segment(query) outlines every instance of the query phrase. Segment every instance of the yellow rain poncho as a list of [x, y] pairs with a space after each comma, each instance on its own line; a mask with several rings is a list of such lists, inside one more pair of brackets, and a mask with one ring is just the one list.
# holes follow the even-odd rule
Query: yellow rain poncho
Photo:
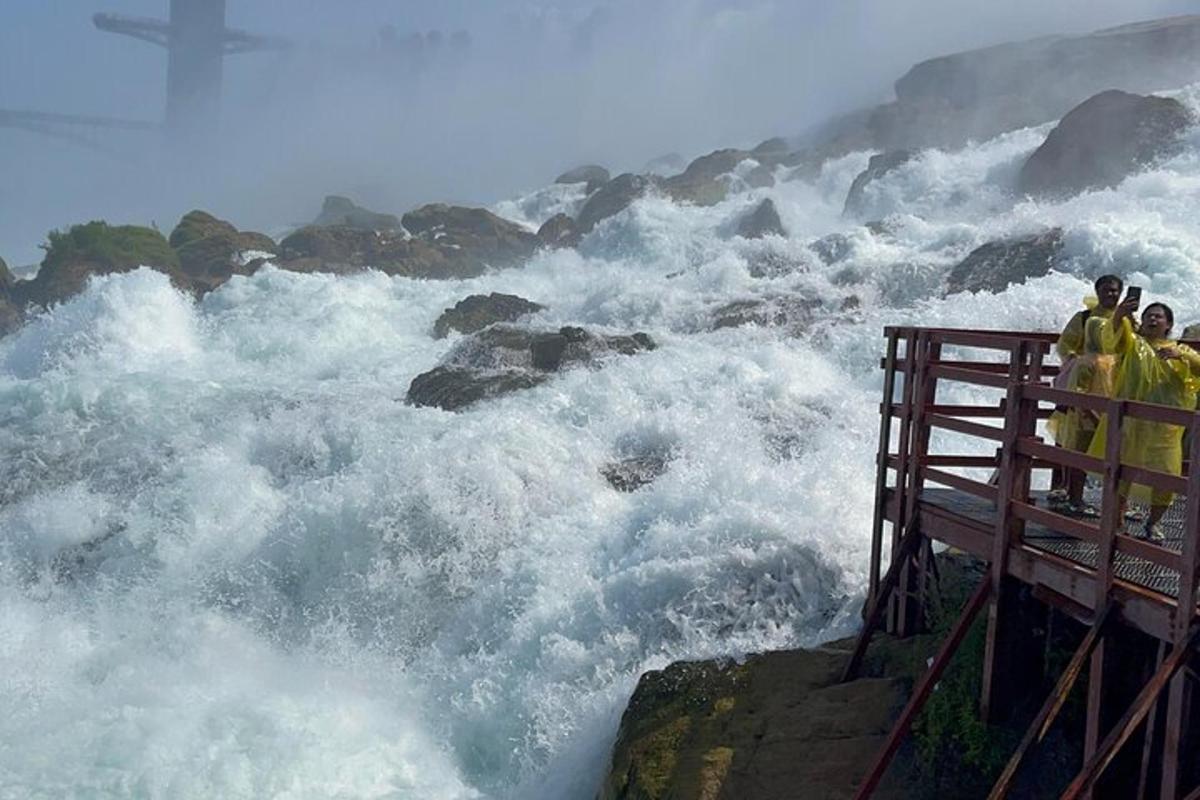
[[[1055, 383], [1062, 388], [1107, 397], [1112, 396], [1116, 356], [1106, 351], [1098, 337], [1100, 329], [1097, 325], [1091, 324], [1093, 320], [1111, 319], [1114, 310], [1101, 307], [1095, 297], [1089, 297], [1084, 300], [1087, 310], [1076, 313], [1067, 324], [1059, 338], [1056, 348], [1065, 369], [1065, 381]], [[1087, 452], [1096, 429], [1097, 419], [1091, 412], [1066, 406], [1055, 411], [1048, 422], [1048, 428], [1055, 441], [1062, 447], [1079, 452]]]
[[[1200, 380], [1200, 355], [1189, 347], [1167, 339], [1150, 340], [1134, 332], [1129, 319], [1125, 318], [1117, 326], [1109, 319], [1088, 320], [1088, 336], [1095, 335], [1105, 352], [1114, 354], [1117, 359], [1114, 397], [1189, 409], [1194, 409]], [[1182, 472], [1182, 427], [1125, 416], [1121, 440], [1121, 463], [1178, 475]], [[1137, 500], [1156, 506], [1168, 506], [1173, 501], [1173, 493], [1123, 481], [1122, 492]], [[1104, 458], [1108, 423], [1106, 416], [1102, 416], [1088, 451], [1089, 455]], [[1179, 352], [1180, 359], [1160, 358], [1158, 350], [1170, 346]]]

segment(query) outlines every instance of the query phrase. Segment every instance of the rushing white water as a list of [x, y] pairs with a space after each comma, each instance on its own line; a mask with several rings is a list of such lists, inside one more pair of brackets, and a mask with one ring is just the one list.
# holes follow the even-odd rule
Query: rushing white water
[[[1120, 272], [1174, 305], [1181, 324], [1200, 319], [1200, 139], [1182, 155], [1117, 187], [1054, 205], [1015, 201], [1008, 188], [1021, 161], [1044, 137], [1045, 128], [1018, 132], [953, 153], [929, 152], [868, 188], [869, 217], [888, 216], [889, 234], [875, 235], [839, 217], [846, 190], [868, 154], [833, 161], [815, 183], [787, 182], [701, 210], [650, 197], [605, 223], [577, 251], [542, 253], [526, 266], [465, 281], [419, 282], [370, 273], [340, 278], [266, 270], [231, 282], [195, 305], [150, 270], [95, 280], [85, 292], [0, 342], [0, 797], [591, 797], [598, 785], [622, 708], [640, 673], [673, 661], [808, 644], [853, 631], [864, 582], [871, 511], [881, 325], [908, 320], [959, 326], [1054, 329], [1074, 310], [1096, 274]], [[429, 334], [439, 312], [470, 293], [509, 291], [548, 305], [536, 323], [651, 333], [660, 347], [456, 413], [405, 405], [407, 385], [454, 345]], [[947, 269], [987, 239], [1063, 225], [1074, 274], [1055, 274], [994, 295], [938, 296]], [[713, 309], [732, 300], [794, 292], [822, 297], [833, 310], [850, 294], [863, 300], [855, 318], [836, 312], [802, 337], [774, 328], [705, 329]], [[613, 492], [599, 472], [606, 461], [649, 448], [673, 454], [667, 473], [632, 495]], [[774, 198], [791, 238], [746, 242], [727, 233], [762, 196]], [[580, 202], [577, 189], [556, 186], [501, 207], [529, 226]], [[850, 237], [850, 258], [827, 267], [806, 246], [814, 238], [837, 230]]]

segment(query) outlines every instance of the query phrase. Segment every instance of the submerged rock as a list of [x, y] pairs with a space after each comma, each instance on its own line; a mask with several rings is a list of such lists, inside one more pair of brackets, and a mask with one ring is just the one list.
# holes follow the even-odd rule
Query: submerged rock
[[398, 231], [401, 227], [401, 220], [392, 214], [375, 212], [357, 205], [350, 199], [344, 196], [330, 195], [324, 198], [322, 210], [312, 224], [320, 226], [343, 226], [374, 231]]
[[30, 280], [16, 281], [9, 292], [13, 304], [47, 306], [62, 301], [81, 291], [92, 276], [126, 272], [145, 266], [167, 274], [178, 289], [191, 291], [193, 282], [181, 272], [178, 256], [160, 232], [152, 228], [131, 225], [111, 226], [101, 220], [77, 225], [65, 231], [54, 231], [49, 234], [46, 254], [36, 276]]
[[865, 205], [865, 189], [872, 182], [878, 180], [907, 163], [915, 156], [912, 152], [905, 150], [899, 150], [872, 155], [866, 169], [857, 175], [851, 186], [844, 204], [843, 215], [848, 216], [857, 216], [861, 214]]
[[518, 296], [498, 293], [492, 293], [488, 295], [472, 295], [460, 301], [452, 308], [445, 310], [435, 323], [434, 332], [436, 338], [443, 338], [453, 331], [464, 333], [473, 333], [499, 322], [512, 322], [543, 309], [542, 305], [527, 300]]
[[1009, 285], [1022, 283], [1031, 278], [1044, 276], [1058, 263], [1063, 247], [1063, 229], [1056, 228], [1037, 234], [989, 242], [977, 248], [951, 270], [947, 280], [947, 295], [965, 291], [998, 293], [1005, 290]]
[[586, 192], [590, 194], [611, 180], [610, 172], [602, 166], [594, 165], [584, 165], [565, 172], [555, 179], [555, 184], [567, 184], [586, 183]]
[[454, 348], [441, 365], [413, 379], [407, 395], [408, 402], [417, 406], [433, 406], [448, 410], [457, 410], [483, 400], [541, 384], [561, 370], [594, 365], [610, 354], [630, 355], [655, 348], [653, 340], [643, 332], [625, 336], [608, 336], [591, 333], [581, 328], [565, 327], [556, 332], [538, 331], [498, 323], [470, 336]]
[[616, 177], [590, 196], [579, 213], [576, 222], [580, 236], [590, 233], [598, 223], [621, 212], [633, 203], [653, 190], [657, 184], [657, 178], [626, 173]]
[[733, 301], [721, 306], [713, 312], [711, 326], [713, 330], [749, 325], [784, 328], [794, 336], [806, 332], [817, 318], [822, 305], [821, 300], [799, 295], [777, 295]]
[[169, 242], [178, 255], [181, 269], [201, 291], [208, 291], [222, 284], [235, 274], [251, 274], [261, 265], [264, 254], [273, 255], [277, 248], [273, 239], [261, 233], [239, 231], [230, 223], [200, 210], [194, 210], [184, 215], [170, 235]]
[[607, 464], [601, 468], [601, 473], [613, 488], [621, 492], [631, 492], [650, 484], [667, 471], [670, 463], [670, 454], [662, 451], [627, 457]]
[[1179, 150], [1181, 133], [1195, 122], [1191, 113], [1176, 99], [1132, 94], [1111, 90], [1095, 95], [1069, 112], [1050, 133], [1044, 143], [1027, 159], [1019, 174], [1018, 190], [1026, 194], [1057, 196], [1074, 194], [1089, 189], [1115, 186], [1131, 174]]
[[829, 265], [841, 262], [851, 254], [852, 246], [849, 236], [838, 233], [833, 233], [820, 238], [809, 244], [809, 248], [819, 257], [824, 264]]
[[757, 239], [768, 235], [787, 236], [775, 205], [771, 198], [766, 198], [751, 212], [739, 222], [736, 233], [740, 236], [747, 239]]

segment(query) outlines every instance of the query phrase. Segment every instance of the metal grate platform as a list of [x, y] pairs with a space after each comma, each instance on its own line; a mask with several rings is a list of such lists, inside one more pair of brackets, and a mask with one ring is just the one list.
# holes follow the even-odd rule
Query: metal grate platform
[[[1171, 597], [1178, 597], [1180, 576], [1176, 571], [1124, 553], [1116, 553], [1114, 559], [1114, 573], [1120, 579]], [[1027, 523], [1024, 543], [1091, 569], [1097, 567], [1097, 545], [1060, 534], [1035, 523]], [[988, 501], [953, 489], [925, 489], [921, 496], [923, 502], [989, 525], [994, 524], [995, 510]], [[1161, 521], [1166, 539], [1160, 544], [1166, 549], [1181, 553], [1184, 527], [1185, 501], [1179, 496]], [[1126, 521], [1124, 532], [1132, 536], [1144, 526], [1143, 521]], [[1098, 506], [1100, 499], [1098, 490], [1091, 489], [1087, 495], [1088, 501]], [[1046, 507], [1045, 492], [1033, 492], [1033, 498], [1039, 506]]]

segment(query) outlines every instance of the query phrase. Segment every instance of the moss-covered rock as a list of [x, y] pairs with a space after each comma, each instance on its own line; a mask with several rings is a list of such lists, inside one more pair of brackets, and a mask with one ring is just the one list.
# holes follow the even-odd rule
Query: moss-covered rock
[[181, 273], [178, 256], [160, 232], [152, 228], [130, 225], [112, 226], [102, 220], [70, 227], [67, 231], [51, 231], [44, 247], [46, 253], [35, 279], [16, 283], [14, 293], [19, 302], [46, 306], [66, 299], [82, 290], [91, 276], [130, 271], [144, 266], [166, 273], [179, 289], [192, 289], [191, 281]]

